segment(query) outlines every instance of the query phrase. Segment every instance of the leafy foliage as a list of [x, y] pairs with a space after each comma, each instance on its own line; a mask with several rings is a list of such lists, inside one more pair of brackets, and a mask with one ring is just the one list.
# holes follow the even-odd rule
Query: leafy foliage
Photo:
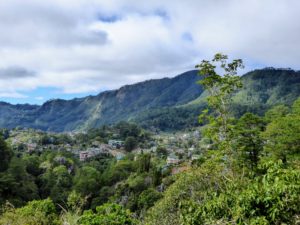
[[[242, 87], [242, 83], [240, 78], [237, 74], [237, 70], [244, 67], [241, 59], [237, 59], [227, 63], [228, 58], [229, 57], [218, 52], [211, 61], [204, 60], [195, 68], [199, 68], [199, 75], [205, 77], [199, 81], [209, 93], [207, 100], [209, 108], [203, 111], [199, 117], [200, 121], [207, 116], [209, 123], [205, 134], [214, 142], [219, 151], [223, 151], [223, 156], [227, 158], [226, 163], [232, 164], [233, 149], [232, 148], [232, 122], [233, 118], [230, 109], [233, 93], [238, 89]], [[224, 74], [218, 74], [216, 71], [218, 65]], [[211, 109], [212, 111], [208, 116], [208, 114]]]
[[287, 161], [287, 157], [292, 157], [300, 153], [300, 109], [299, 111], [300, 105], [300, 99], [298, 99], [293, 105], [291, 113], [282, 116], [278, 116], [273, 119], [268, 125], [263, 135], [267, 143], [265, 147], [271, 156], [281, 159], [285, 162]]
[[123, 209], [120, 205], [107, 203], [103, 205], [96, 208], [96, 213], [93, 213], [90, 209], [89, 211], [85, 211], [80, 220], [80, 224], [85, 225], [131, 225], [136, 224], [136, 223], [131, 214], [128, 210]]
[[[210, 130], [204, 135], [213, 141], [213, 148], [207, 149], [199, 159], [200, 163], [195, 163], [193, 170], [179, 176], [163, 195], [165, 196], [149, 210], [144, 221], [147, 224], [234, 224], [299, 224], [300, 207], [299, 202], [300, 183], [299, 162], [299, 126], [298, 122], [300, 113], [300, 98], [294, 103], [291, 110], [284, 106], [278, 106], [266, 113], [265, 119], [248, 112], [238, 120], [228, 118], [232, 109], [230, 105], [233, 88], [227, 90], [227, 80], [215, 73], [215, 66], [208, 61], [203, 61], [200, 67], [204, 75], [209, 74], [201, 81], [209, 89], [210, 93], [208, 100], [213, 112], [208, 116]], [[221, 61], [221, 67], [226, 69], [226, 56], [216, 55], [214, 61]], [[239, 60], [235, 66], [229, 66], [229, 71], [239, 65]], [[206, 116], [209, 111], [207, 110], [202, 118]], [[228, 98], [222, 102], [224, 95]], [[233, 79], [233, 83], [239, 81]], [[226, 88], [222, 89], [223, 84]], [[236, 84], [232, 84], [234, 88]]]
[[252, 170], [255, 170], [259, 161], [259, 158], [262, 152], [263, 148], [263, 139], [261, 138], [261, 134], [265, 128], [265, 123], [263, 119], [258, 116], [251, 113], [246, 113], [239, 119], [235, 127], [234, 131], [235, 143], [235, 147], [239, 158], [239, 162], [245, 165]]
[[131, 151], [136, 147], [137, 143], [136, 139], [134, 137], [130, 136], [126, 138], [124, 145], [126, 151]]
[[292, 168], [288, 169], [284, 168], [283, 164], [280, 161], [276, 163], [270, 162], [264, 166], [267, 171], [264, 175], [258, 177], [253, 180], [243, 181], [243, 183], [237, 180], [233, 180], [226, 183], [225, 189], [220, 192], [208, 192], [200, 204], [195, 202], [184, 202], [182, 206], [181, 217], [183, 224], [195, 225], [198, 224], [284, 224], [295, 224], [296, 216], [299, 212], [300, 177], [299, 173]]
[[53, 203], [50, 199], [46, 199], [44, 200], [35, 200], [27, 203], [27, 205], [21, 208], [15, 209], [12, 207], [8, 205], [5, 213], [1, 216], [0, 220], [0, 224], [4, 224], [19, 225], [23, 224], [38, 225], [58, 225], [59, 223], [58, 216], [57, 216], [55, 207]]
[[0, 137], [0, 172], [2, 172], [6, 170], [8, 168], [9, 162], [12, 156], [13, 155], [11, 151], [8, 147], [6, 143], [3, 139], [4, 138]]

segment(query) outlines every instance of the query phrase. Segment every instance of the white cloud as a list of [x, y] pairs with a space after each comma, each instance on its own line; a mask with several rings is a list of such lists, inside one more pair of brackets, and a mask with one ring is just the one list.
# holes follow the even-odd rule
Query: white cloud
[[22, 94], [17, 92], [0, 92], [0, 98], [19, 98], [17, 99], [22, 98], [20, 99], [28, 98], [28, 96]]
[[34, 98], [37, 100], [44, 100], [44, 97], [43, 96], [39, 96]]
[[[221, 51], [233, 57], [242, 57], [250, 69], [253, 64], [269, 66], [288, 67], [299, 69], [300, 47], [300, 2], [296, 0], [275, 1], [271, 0], [247, 0], [243, 1], [233, 0], [217, 0], [203, 1], [189, 0], [185, 1], [175, 0], [158, 1], [114, 0], [109, 1], [93, 0], [89, 1], [79, 0], [47, 0], [43, 1], [35, 0], [11, 0], [0, 2], [0, 28], [1, 32], [0, 41], [0, 88], [4, 94], [0, 94], [0, 98], [6, 95], [17, 96], [19, 92], [33, 90], [38, 87], [56, 87], [67, 93], [80, 93], [115, 88], [125, 84], [132, 83], [151, 78], [175, 75], [180, 72], [190, 69], [203, 58], [209, 58], [215, 53]], [[18, 73], [7, 72], [12, 68], [19, 68]], [[20, 76], [20, 72], [24, 72], [24, 76]]]

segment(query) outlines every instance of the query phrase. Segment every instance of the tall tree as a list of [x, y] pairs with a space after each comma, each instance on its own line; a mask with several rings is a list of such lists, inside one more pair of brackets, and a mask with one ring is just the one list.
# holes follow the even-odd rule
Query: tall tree
[[19, 158], [15, 157], [14, 156], [10, 162], [9, 168], [7, 171], [11, 178], [13, 178], [14, 182], [10, 182], [6, 185], [12, 185], [10, 186], [6, 186], [9, 191], [8, 197], [16, 206], [19, 205], [23, 204], [25, 202], [38, 198], [38, 190], [36, 185], [34, 181], [34, 177], [32, 175], [28, 174], [26, 170], [26, 166], [23, 160]]
[[[200, 120], [208, 118], [210, 122], [207, 134], [213, 140], [220, 150], [224, 151], [227, 156], [231, 156], [233, 152], [232, 149], [231, 137], [232, 131], [232, 125], [231, 123], [233, 118], [231, 116], [230, 105], [232, 101], [232, 95], [237, 89], [242, 87], [242, 83], [240, 78], [237, 74], [239, 68], [243, 68], [243, 63], [241, 59], [236, 59], [231, 62], [227, 62], [228, 58], [227, 55], [217, 53], [211, 61], [204, 60], [195, 68], [199, 68], [199, 73], [203, 78], [199, 82], [207, 91], [209, 95], [207, 98], [209, 109], [204, 110], [200, 116]], [[220, 70], [220, 74], [216, 72]]]
[[74, 189], [83, 196], [87, 196], [91, 197], [91, 196], [95, 195], [96, 192], [100, 190], [101, 186], [100, 179], [100, 174], [95, 168], [87, 166], [84, 166], [79, 170], [74, 178]]
[[261, 132], [264, 130], [265, 126], [264, 120], [258, 116], [251, 113], [246, 113], [239, 119], [234, 132], [236, 143], [236, 147], [238, 151], [239, 160], [240, 164], [246, 165], [248, 167], [253, 170], [256, 168], [259, 160], [259, 156], [263, 149], [263, 140], [261, 137]]
[[52, 172], [54, 177], [55, 177], [55, 181], [53, 186], [51, 189], [50, 196], [54, 203], [60, 203], [58, 204], [63, 205], [66, 203], [68, 195], [72, 186], [72, 178], [67, 169], [64, 165], [60, 165], [60, 166], [54, 168]]
[[142, 154], [138, 157], [137, 161], [138, 169], [138, 171], [141, 173], [145, 172], [149, 172], [151, 165], [151, 155], [149, 154]]
[[13, 154], [12, 153], [12, 152], [8, 147], [6, 143], [3, 139], [1, 135], [0, 137], [0, 172], [2, 172], [6, 170], [7, 170], [10, 160], [11, 159]]
[[126, 138], [124, 145], [125, 150], [128, 151], [132, 151], [137, 145], [137, 141], [135, 137], [130, 136]]

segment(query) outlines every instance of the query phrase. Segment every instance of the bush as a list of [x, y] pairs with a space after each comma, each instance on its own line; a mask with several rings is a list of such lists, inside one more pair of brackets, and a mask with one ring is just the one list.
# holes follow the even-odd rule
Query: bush
[[280, 160], [278, 163], [269, 162], [261, 166], [266, 169], [267, 173], [246, 183], [241, 183], [237, 181], [230, 181], [226, 182], [226, 188], [220, 192], [208, 192], [200, 204], [190, 200], [183, 202], [182, 206], [181, 215], [182, 223], [191, 225], [204, 224], [266, 224], [295, 224], [296, 217], [300, 212], [300, 176], [299, 172], [291, 168], [287, 169], [283, 168], [283, 164]]
[[162, 194], [154, 189], [152, 188], [150, 188], [142, 192], [139, 196], [138, 201], [138, 205], [140, 210], [143, 209], [147, 209], [153, 206], [157, 200], [158, 201], [162, 196]]
[[52, 200], [48, 199], [44, 199], [46, 200], [35, 200], [30, 202], [25, 206], [21, 208], [16, 209], [12, 206], [8, 204], [4, 213], [1, 217], [0, 222], [0, 224], [21, 225], [25, 224], [32, 225], [57, 225], [59, 224], [58, 217], [56, 213], [55, 205], [53, 204]]
[[80, 220], [80, 224], [85, 225], [131, 225], [136, 224], [135, 220], [133, 219], [132, 215], [129, 210], [127, 210], [123, 209], [120, 205], [112, 203], [107, 203], [105, 204], [96, 208], [96, 213], [95, 213], [91, 210], [89, 210], [85, 211]]

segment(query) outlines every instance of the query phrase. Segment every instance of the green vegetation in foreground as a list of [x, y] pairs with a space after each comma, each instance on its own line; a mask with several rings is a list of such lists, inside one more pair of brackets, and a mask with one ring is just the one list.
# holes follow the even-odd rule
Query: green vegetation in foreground
[[[217, 54], [212, 61], [203, 61], [198, 66], [202, 78], [201, 83], [207, 92], [207, 107], [198, 119], [206, 125], [201, 128], [200, 140], [188, 140], [195, 146], [199, 145], [198, 158], [190, 162], [182, 152], [180, 164], [173, 167], [164, 167], [165, 158], [171, 153], [164, 145], [163, 135], [157, 138], [158, 145], [155, 151], [137, 153], [135, 148], [120, 161], [108, 156], [80, 163], [71, 153], [55, 151], [46, 151], [41, 153], [23, 154], [12, 151], [3, 139], [0, 139], [0, 195], [3, 204], [0, 220], [0, 224], [28, 224], [32, 225], [45, 224], [81, 224], [85, 225], [116, 224], [180, 225], [223, 224], [249, 224], [253, 225], [300, 224], [300, 97], [289, 106], [278, 105], [268, 111], [262, 116], [247, 112], [242, 117], [234, 118], [234, 98], [236, 92], [242, 88], [242, 82], [236, 71], [243, 65], [241, 60], [234, 60], [228, 63], [225, 55]], [[88, 135], [81, 140], [91, 142], [90, 138], [104, 138], [99, 130], [94, 130], [92, 136]], [[135, 139], [140, 146], [148, 146], [142, 141], [147, 139], [130, 138], [127, 134], [127, 146], [131, 146]], [[216, 73], [217, 66], [225, 73], [221, 76]], [[134, 128], [130, 126], [125, 133], [132, 134]], [[185, 169], [175, 174], [174, 169]], [[57, 156], [64, 157], [64, 161], [58, 160]], [[7, 136], [5, 131], [2, 136]]]
[[[205, 60], [199, 65], [200, 73], [205, 75], [204, 84], [210, 93], [208, 101], [210, 108], [204, 111], [200, 118], [209, 120], [209, 124], [206, 130], [206, 136], [211, 139], [213, 144], [211, 148], [205, 152], [196, 167], [184, 174], [180, 175], [164, 194], [164, 197], [149, 210], [145, 219], [144, 224], [187, 224], [191, 225], [202, 224], [298, 224], [300, 212], [300, 166], [299, 159], [300, 147], [299, 143], [300, 99], [294, 102], [293, 106], [289, 108], [282, 106], [278, 106], [268, 112], [263, 118], [253, 114], [247, 113], [239, 119], [233, 118], [231, 108], [232, 101], [231, 97], [236, 88], [240, 85], [239, 78], [235, 75], [237, 67], [242, 65], [240, 61], [233, 61], [231, 65], [226, 63], [227, 57], [222, 55], [216, 55], [213, 63], [220, 63], [226, 74], [221, 77], [215, 73], [215, 65]], [[212, 110], [212, 114], [208, 114], [208, 110]]]

